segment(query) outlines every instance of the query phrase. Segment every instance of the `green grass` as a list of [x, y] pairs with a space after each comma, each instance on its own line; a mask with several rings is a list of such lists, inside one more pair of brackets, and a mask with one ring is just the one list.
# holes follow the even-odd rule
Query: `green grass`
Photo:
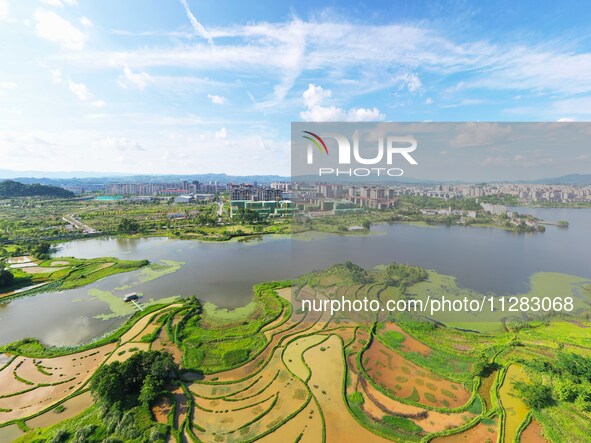
[[112, 415], [104, 413], [98, 406], [94, 405], [77, 416], [50, 427], [37, 429], [29, 432], [17, 439], [14, 443], [67, 442], [65, 441], [92, 443], [100, 443], [110, 438], [128, 442], [138, 442], [148, 441], [156, 443], [165, 443], [170, 428], [166, 425], [158, 424], [152, 420], [150, 411], [142, 407], [135, 407], [127, 411], [123, 417], [116, 421]]
[[404, 341], [406, 337], [401, 333], [397, 331], [387, 331], [381, 336], [384, 344], [392, 349], [398, 349]]
[[282, 314], [285, 301], [276, 295], [274, 289], [289, 286], [289, 282], [284, 283], [269, 283], [255, 286], [255, 295], [252, 302], [243, 308], [232, 310], [216, 309], [214, 305], [206, 304], [202, 315], [192, 317], [178, 327], [177, 336], [183, 351], [183, 363], [185, 367], [207, 373], [215, 372], [234, 367], [247, 361], [262, 351], [267, 344], [267, 339], [261, 331], [265, 326], [276, 319]]
[[387, 415], [382, 418], [382, 421], [386, 426], [394, 428], [401, 431], [413, 434], [417, 434], [422, 432], [423, 430], [420, 426], [408, 418], [396, 416]]

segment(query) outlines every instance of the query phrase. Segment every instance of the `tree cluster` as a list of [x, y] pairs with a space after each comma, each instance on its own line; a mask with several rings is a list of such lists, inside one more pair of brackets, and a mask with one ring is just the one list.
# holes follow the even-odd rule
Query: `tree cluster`
[[100, 368], [91, 381], [90, 388], [93, 395], [97, 401], [110, 405], [118, 404], [122, 407], [132, 405], [141, 404], [147, 407], [160, 395], [165, 385], [178, 377], [178, 367], [169, 353], [157, 351], [142, 351], [135, 354], [123, 362], [115, 362]]
[[420, 267], [407, 265], [396, 263], [391, 263], [383, 269], [383, 274], [386, 284], [393, 286], [407, 286], [427, 279], [428, 277], [427, 271]]
[[0, 197], [4, 198], [21, 197], [40, 196], [62, 198], [70, 198], [74, 196], [74, 193], [63, 188], [55, 186], [49, 186], [38, 184], [33, 184], [29, 185], [11, 180], [8, 180], [0, 182]]
[[134, 220], [126, 218], [123, 218], [119, 223], [117, 228], [117, 232], [121, 234], [134, 234], [139, 232], [140, 228], [140, 226], [138, 222]]
[[558, 401], [573, 403], [580, 409], [584, 411], [591, 411], [591, 358], [572, 353], [559, 353], [554, 361], [537, 360], [525, 361], [521, 362], [530, 369], [551, 379], [551, 386], [522, 384], [515, 386], [521, 394], [525, 403], [529, 406], [538, 409], [552, 404]]
[[0, 288], [3, 288], [8, 287], [12, 285], [14, 281], [14, 277], [13, 275], [9, 270], [5, 269], [5, 264], [4, 260], [0, 259]]

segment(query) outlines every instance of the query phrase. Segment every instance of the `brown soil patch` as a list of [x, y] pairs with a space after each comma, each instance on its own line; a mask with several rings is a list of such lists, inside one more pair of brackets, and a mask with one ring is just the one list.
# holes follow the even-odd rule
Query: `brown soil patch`
[[[284, 330], [273, 335], [272, 339], [261, 353], [254, 359], [240, 367], [210, 375], [205, 376], [204, 381], [211, 381], [212, 378], [217, 378], [217, 381], [230, 381], [244, 378], [249, 376], [258, 370], [269, 358], [271, 354], [278, 345], [280, 341], [287, 337], [299, 334], [305, 331], [309, 332], [320, 327], [311, 319], [296, 324], [293, 328]], [[319, 318], [317, 313], [315, 318]]]
[[111, 356], [106, 363], [112, 363], [116, 361], [122, 362], [128, 359], [135, 353], [141, 351], [149, 351], [149, 343], [141, 343], [131, 342], [123, 345], [118, 348]]
[[169, 338], [165, 326], [160, 331], [156, 339], [152, 342], [151, 347], [152, 350], [162, 351], [166, 351], [172, 355], [174, 360], [177, 364], [181, 363], [182, 356], [182, 352], [177, 345], [172, 342]]
[[67, 265], [71, 264], [67, 261], [58, 260], [56, 261], [51, 262], [50, 266], [58, 266]]
[[187, 416], [188, 408], [188, 404], [187, 399], [182, 388], [179, 387], [172, 391], [176, 404], [175, 414], [173, 426], [178, 429]]
[[290, 443], [295, 441], [301, 435], [299, 443], [316, 443], [322, 441], [322, 418], [316, 403], [312, 399], [306, 407], [293, 418], [272, 433], [258, 441], [268, 443]]
[[172, 403], [168, 397], [161, 397], [156, 400], [155, 404], [152, 406], [151, 411], [155, 419], [158, 423], [167, 424], [168, 420], [168, 415], [172, 409]]
[[[307, 351], [304, 355], [304, 359], [311, 369], [312, 377], [307, 384], [317, 399], [324, 416], [326, 429], [326, 442], [383, 442], [387, 440], [370, 432], [358, 423], [349, 413], [342, 396], [342, 385], [344, 381], [345, 371], [342, 355], [343, 350], [341, 340], [334, 334], [326, 342]], [[325, 347], [325, 351], [320, 350], [321, 346]]]
[[[41, 359], [35, 359], [35, 362], [43, 367], [45, 371], [51, 373], [51, 376], [43, 374], [34, 367], [33, 359], [18, 357], [4, 370], [0, 374], [0, 395], [15, 394], [24, 390], [31, 389], [30, 391], [4, 398], [0, 398], [0, 408], [12, 410], [8, 412], [0, 412], [0, 423], [11, 420], [24, 418], [39, 412], [71, 394], [81, 387], [92, 375], [96, 369], [116, 347], [115, 343], [79, 353], [61, 357]], [[28, 376], [33, 384], [29, 385], [14, 379], [13, 370], [21, 377]], [[39, 383], [49, 384], [54, 382], [54, 386], [39, 386]], [[23, 371], [21, 376], [21, 367]]]
[[544, 439], [542, 428], [540, 424], [536, 420], [532, 420], [530, 424], [526, 428], [521, 435], [521, 441], [525, 443], [547, 443], [548, 440]]
[[405, 338], [401, 345], [402, 351], [411, 352], [416, 352], [423, 355], [428, 355], [433, 351], [429, 347], [420, 341], [411, 336], [396, 324], [394, 323], [386, 323], [382, 333], [389, 331], [394, 331], [403, 334]]
[[[193, 398], [196, 405], [195, 422], [206, 431], [196, 433], [202, 441], [214, 441], [222, 436], [229, 441], [240, 441], [250, 439], [267, 431], [280, 423], [308, 402], [308, 391], [303, 383], [287, 371], [281, 359], [283, 348], [279, 347], [274, 352], [269, 362], [259, 374], [255, 374], [249, 379], [234, 383], [225, 383], [221, 385], [206, 385], [198, 383], [191, 385], [190, 390], [202, 396]], [[254, 420], [255, 421], [244, 428], [244, 425]], [[210, 399], [201, 398], [205, 396]]]
[[304, 381], [309, 377], [310, 372], [301, 357], [307, 348], [314, 346], [326, 340], [326, 337], [322, 335], [313, 335], [305, 337], [299, 338], [289, 343], [283, 353], [283, 361], [289, 370], [303, 381]]
[[377, 340], [374, 340], [367, 351], [362, 356], [362, 364], [373, 381], [387, 389], [396, 397], [413, 399], [417, 402], [417, 393], [419, 403], [440, 407], [459, 407], [465, 405], [471, 397], [471, 393], [466, 390], [461, 384], [449, 381], [430, 371], [414, 364], [388, 348]]
[[[433, 439], [432, 442], [437, 443], [453, 443], [466, 442], [471, 443], [475, 442], [484, 443], [493, 443], [497, 441], [497, 435], [498, 423], [496, 419], [493, 424], [485, 424], [481, 423], [470, 429], [462, 433]], [[525, 442], [529, 442], [529, 440], [522, 440]]]
[[288, 301], [289, 302], [291, 302], [292, 296], [292, 287], [285, 287], [287, 288], [283, 288], [276, 290], [278, 296]]
[[441, 431], [447, 429], [460, 427], [475, 417], [475, 415], [468, 412], [454, 413], [446, 413], [434, 411], [430, 411], [419, 407], [402, 403], [387, 396], [373, 387], [373, 386], [362, 378], [360, 380], [360, 387], [365, 399], [363, 406], [364, 411], [378, 421], [385, 415], [393, 415], [402, 416], [411, 419], [429, 433]]
[[64, 408], [64, 412], [58, 413], [54, 410], [51, 410], [30, 420], [26, 420], [26, 424], [31, 428], [42, 428], [51, 426], [68, 419], [74, 417], [82, 412], [94, 403], [91, 393], [88, 391], [70, 399], [61, 404]]
[[24, 432], [20, 430], [16, 424], [0, 428], [0, 442], [11, 442], [15, 440], [24, 434]]
[[[151, 321], [152, 318], [155, 317], [154, 313], [153, 314], [145, 316], [136, 322], [121, 338], [121, 343], [125, 343], [130, 341], [134, 339], [141, 340], [141, 335], [144, 330]], [[166, 310], [181, 306], [180, 304], [174, 304], [164, 308], [162, 308]], [[159, 312], [161, 311], [154, 311]]]

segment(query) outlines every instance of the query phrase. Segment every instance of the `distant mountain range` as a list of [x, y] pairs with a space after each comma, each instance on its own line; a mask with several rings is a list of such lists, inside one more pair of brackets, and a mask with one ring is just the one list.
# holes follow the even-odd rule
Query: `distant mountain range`
[[514, 183], [549, 184], [564, 185], [569, 185], [586, 186], [591, 185], [591, 174], [568, 174], [570, 175], [559, 176], [561, 177], [548, 178], [531, 181], [519, 181]]
[[68, 173], [63, 176], [58, 175], [61, 173], [52, 173], [36, 172], [28, 174], [22, 171], [14, 171], [0, 170], [0, 179], [9, 179], [16, 180], [22, 183], [31, 184], [37, 183], [46, 185], [72, 187], [89, 187], [112, 183], [177, 183], [183, 180], [191, 181], [198, 181], [202, 183], [216, 182], [221, 183], [229, 183], [256, 182], [266, 184], [278, 181], [289, 181], [291, 178], [277, 175], [256, 175], [238, 176], [228, 175], [223, 173], [170, 175], [137, 175], [119, 174], [81, 173], [81, 175], [75, 175], [78, 173]]
[[[16, 171], [0, 169], [0, 179], [10, 179], [27, 184], [39, 184], [66, 187], [91, 187], [112, 183], [175, 183], [185, 180], [190, 181], [228, 183], [256, 182], [266, 184], [278, 181], [290, 181], [290, 177], [275, 175], [250, 175], [240, 176], [221, 173], [199, 174], [181, 174], [151, 175], [147, 174], [139, 175], [116, 173], [82, 172], [54, 172], [32, 171]], [[591, 185], [591, 174], [569, 174], [563, 176], [530, 180], [488, 180], [488, 182], [516, 183], [521, 184], [546, 184], [587, 186]], [[411, 184], [425, 184], [430, 185], [442, 183], [471, 183], [463, 180], [433, 180], [408, 177], [383, 177], [382, 181]], [[305, 177], [310, 180], [315, 180], [315, 177]]]

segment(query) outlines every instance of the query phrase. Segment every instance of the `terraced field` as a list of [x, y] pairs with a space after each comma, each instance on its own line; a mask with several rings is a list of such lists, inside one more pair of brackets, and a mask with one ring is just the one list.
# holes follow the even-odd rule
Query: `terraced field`
[[[73, 354], [47, 358], [6, 355], [0, 358], [0, 441], [9, 441], [20, 436], [20, 441], [49, 441], [65, 426], [75, 425], [92, 402], [86, 386], [98, 366], [124, 360], [139, 350], [167, 350], [183, 368], [182, 381], [151, 405], [151, 420], [168, 428], [168, 442], [369, 442], [380, 441], [489, 442], [512, 441], [534, 442], [553, 441], [548, 425], [559, 419], [553, 409], [533, 409], [521, 400], [513, 382], [539, 380], [523, 360], [557, 355], [555, 323], [539, 324], [531, 328], [491, 333], [469, 332], [427, 322], [378, 318], [354, 321], [317, 312], [293, 310], [291, 302], [313, 297], [319, 299], [344, 295], [353, 299], [369, 292], [378, 297], [401, 297], [403, 292], [372, 275], [372, 284], [355, 282], [335, 269], [296, 280], [293, 285], [272, 282], [255, 288], [255, 305], [238, 313], [202, 309], [194, 299], [162, 307], [137, 320], [116, 342]], [[591, 422], [590, 413], [565, 406], [562, 413], [577, 415], [579, 431], [571, 441], [583, 441]], [[477, 361], [484, 359], [493, 370], [485, 374], [476, 372]], [[580, 336], [591, 337], [587, 323], [575, 326]], [[572, 349], [582, 355], [591, 354], [591, 348], [573, 344]]]

